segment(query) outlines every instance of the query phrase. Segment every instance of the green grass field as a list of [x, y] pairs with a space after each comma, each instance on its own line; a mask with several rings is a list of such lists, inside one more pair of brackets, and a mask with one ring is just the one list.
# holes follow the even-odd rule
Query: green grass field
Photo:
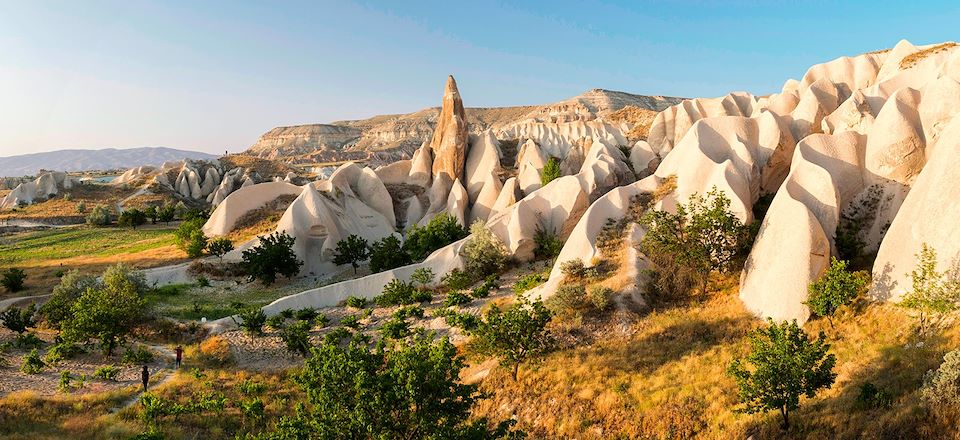
[[142, 228], [137, 230], [126, 228], [97, 228], [79, 227], [44, 230], [0, 237], [0, 266], [15, 266], [26, 262], [40, 260], [53, 260], [77, 257], [106, 257], [143, 251], [174, 244], [173, 229]]
[[221, 284], [217, 286], [201, 287], [194, 284], [174, 284], [152, 290], [147, 296], [148, 304], [158, 315], [185, 320], [198, 320], [205, 317], [209, 320], [218, 319], [236, 314], [233, 304], [239, 303], [246, 307], [261, 307], [279, 298], [297, 292], [279, 287], [271, 287]]

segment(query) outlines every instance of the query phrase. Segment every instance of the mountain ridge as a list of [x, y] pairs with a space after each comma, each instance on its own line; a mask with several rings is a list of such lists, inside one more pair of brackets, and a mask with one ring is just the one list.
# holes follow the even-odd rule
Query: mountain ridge
[[37, 174], [40, 169], [72, 172], [81, 171], [124, 169], [145, 165], [159, 165], [167, 161], [187, 159], [215, 159], [217, 155], [201, 152], [164, 147], [151, 147], [117, 148], [110, 147], [101, 149], [88, 149], [72, 148], [50, 151], [0, 157], [0, 177], [17, 177]]

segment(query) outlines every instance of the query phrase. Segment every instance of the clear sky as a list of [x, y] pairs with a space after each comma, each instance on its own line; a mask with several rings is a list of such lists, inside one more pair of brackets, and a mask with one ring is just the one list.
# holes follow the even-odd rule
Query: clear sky
[[99, 1], [0, 0], [0, 156], [67, 148], [163, 146], [212, 152], [244, 150], [270, 127], [368, 117], [375, 114], [408, 112], [439, 104], [446, 74], [454, 74], [467, 107], [550, 103], [596, 88], [676, 96], [716, 96], [738, 89], [760, 94], [777, 91], [787, 78], [799, 78], [810, 64], [891, 46], [904, 37], [917, 45], [959, 39], [960, 5], [956, 2], [803, 2], [569, 2], [403, 1], [381, 2]]

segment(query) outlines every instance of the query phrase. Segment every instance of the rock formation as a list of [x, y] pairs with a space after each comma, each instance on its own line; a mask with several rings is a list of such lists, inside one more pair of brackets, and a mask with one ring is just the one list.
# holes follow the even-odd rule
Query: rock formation
[[443, 97], [443, 102], [436, 129], [430, 143], [430, 149], [433, 154], [432, 173], [435, 178], [443, 174], [452, 181], [462, 178], [468, 139], [468, 135], [463, 104], [454, 78], [450, 75], [447, 80]]

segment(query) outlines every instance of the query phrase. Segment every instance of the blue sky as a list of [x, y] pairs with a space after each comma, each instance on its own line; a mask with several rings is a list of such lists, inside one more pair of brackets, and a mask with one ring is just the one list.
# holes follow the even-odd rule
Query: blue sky
[[892, 46], [903, 37], [918, 45], [957, 39], [960, 5], [954, 2], [752, 2], [454, 2], [258, 2], [40, 1], [0, 0], [0, 156], [65, 148], [164, 146], [213, 152], [243, 150], [273, 126], [367, 117], [375, 114], [408, 112], [439, 104], [446, 74], [455, 74], [467, 107], [550, 103], [595, 88], [677, 96], [717, 96], [737, 89], [762, 94], [778, 90], [787, 77], [799, 78], [810, 64]]

